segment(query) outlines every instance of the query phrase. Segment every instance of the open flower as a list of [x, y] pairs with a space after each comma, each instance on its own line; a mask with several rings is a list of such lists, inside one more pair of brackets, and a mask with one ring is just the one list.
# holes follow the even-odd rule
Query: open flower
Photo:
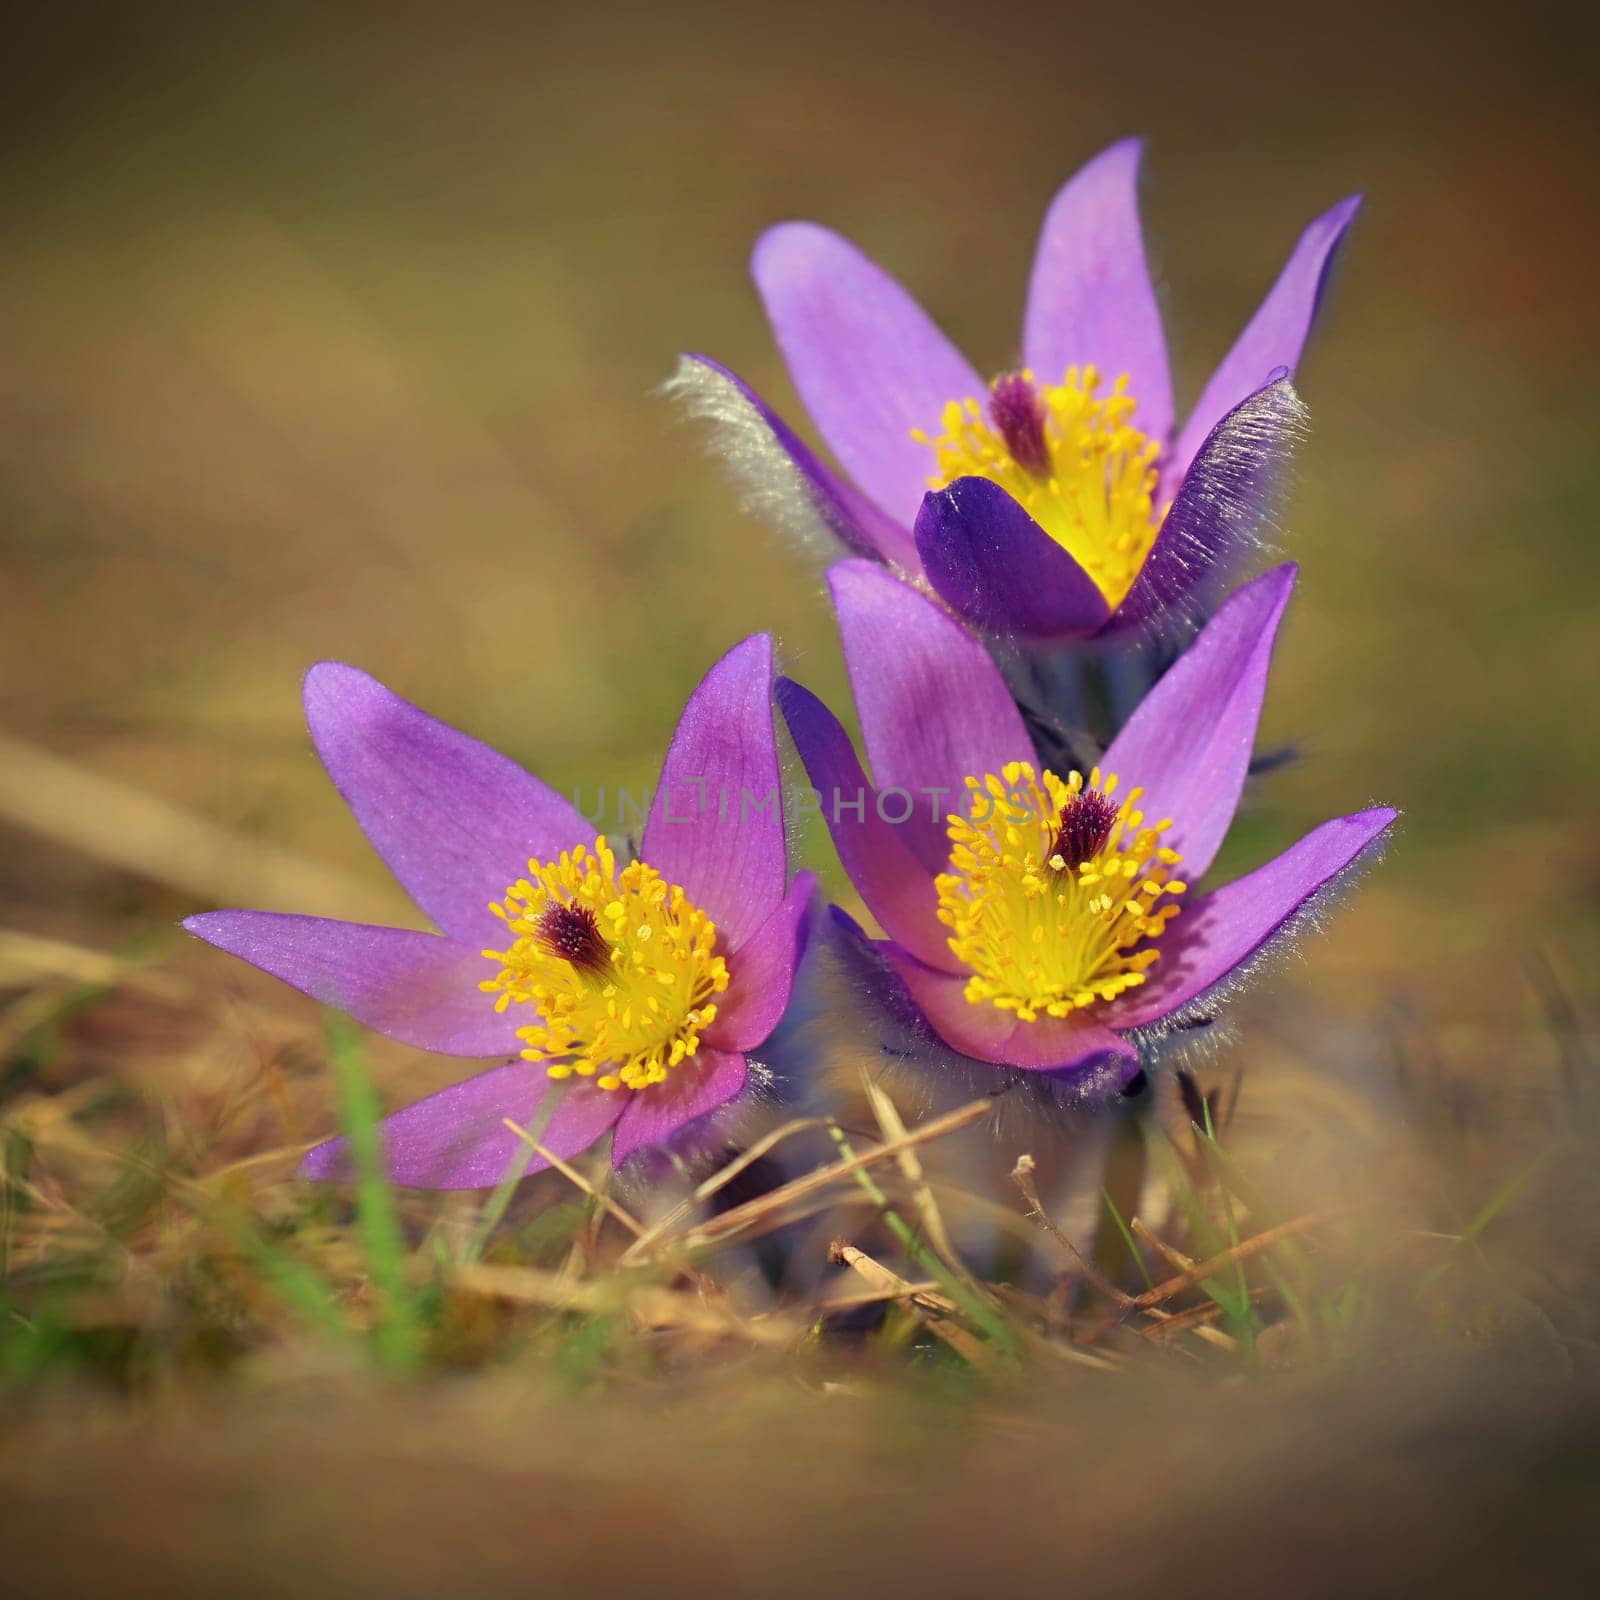
[[1247, 773], [1274, 637], [1295, 576], [1287, 565], [1242, 586], [1137, 708], [1096, 769], [1086, 774], [1041, 771], [1011, 696], [981, 645], [930, 602], [869, 562], [851, 560], [830, 569], [829, 581], [874, 782], [869, 783], [838, 720], [802, 686], [780, 679], [777, 696], [848, 875], [889, 938], [870, 947], [897, 1006], [907, 1000], [948, 1047], [981, 1063], [1045, 1072], [1100, 1089], [1128, 1079], [1138, 1066], [1137, 1036], [1190, 1020], [1377, 842], [1397, 814], [1381, 806], [1325, 823], [1277, 858], [1230, 884], [1195, 896], [1188, 886], [1207, 871], [1230, 825]]
[[[314, 747], [369, 840], [438, 934], [258, 911], [221, 911], [188, 918], [187, 930], [398, 1041], [451, 1056], [502, 1058], [502, 1063], [396, 1113], [381, 1124], [390, 1174], [400, 1184], [448, 1190], [495, 1184], [525, 1147], [503, 1120], [527, 1126], [558, 1082], [562, 1096], [544, 1124], [540, 1142], [567, 1158], [613, 1129], [612, 1163], [666, 1142], [752, 1087], [747, 1053], [770, 1036], [787, 1006], [815, 881], [805, 872], [788, 879], [773, 719], [771, 641], [762, 634], [744, 640], [711, 669], [686, 706], [669, 749], [635, 860], [624, 864], [573, 805], [504, 756], [428, 716], [353, 667], [322, 662], [305, 679], [305, 707]], [[308, 1153], [304, 1173], [322, 1179], [344, 1170], [344, 1140], [331, 1140]]]
[[797, 392], [849, 481], [832, 472], [740, 379], [701, 357], [684, 358], [674, 383], [693, 409], [722, 424], [725, 444], [764, 509], [798, 522], [808, 510], [852, 549], [926, 581], [968, 623], [985, 631], [1049, 640], [1147, 629], [1227, 569], [1259, 532], [1279, 470], [1300, 429], [1301, 411], [1287, 376], [1297, 364], [1336, 248], [1359, 204], [1350, 198], [1307, 227], [1270, 292], [1178, 427], [1160, 315], [1145, 260], [1135, 193], [1140, 146], [1131, 140], [1106, 150], [1062, 188], [1047, 213], [1034, 264], [1023, 330], [1021, 367], [986, 383], [905, 290], [844, 238], [811, 222], [776, 225], [758, 241], [751, 270]]

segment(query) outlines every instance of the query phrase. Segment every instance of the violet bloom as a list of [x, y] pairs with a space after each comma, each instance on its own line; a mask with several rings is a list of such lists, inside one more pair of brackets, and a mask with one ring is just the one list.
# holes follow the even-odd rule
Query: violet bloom
[[982, 1063], [1052, 1074], [1086, 1092], [1107, 1092], [1138, 1070], [1140, 1038], [1190, 1021], [1374, 845], [1397, 814], [1382, 806], [1324, 823], [1279, 857], [1228, 885], [1194, 896], [1188, 886], [1207, 871], [1231, 823], [1247, 772], [1274, 636], [1295, 579], [1292, 565], [1272, 570], [1236, 591], [1134, 712], [1095, 770], [1085, 774], [1036, 770], [1034, 750], [1006, 686], [981, 645], [936, 606], [869, 562], [851, 560], [830, 569], [829, 580], [874, 783], [867, 782], [848, 737], [832, 714], [802, 686], [780, 679], [777, 696], [848, 875], [889, 938], [870, 946], [882, 996], [904, 1015], [909, 1006], [951, 1050]]
[[[305, 714], [317, 752], [369, 840], [438, 934], [255, 911], [221, 911], [188, 918], [187, 930], [400, 1042], [451, 1056], [501, 1058], [502, 1063], [392, 1115], [381, 1124], [390, 1175], [399, 1184], [448, 1190], [494, 1185], [526, 1147], [502, 1122], [536, 1122], [555, 1083], [565, 1082], [539, 1138], [560, 1157], [571, 1157], [611, 1130], [614, 1166], [756, 1090], [761, 1072], [745, 1055], [771, 1035], [788, 1003], [815, 883], [810, 873], [788, 878], [772, 705], [771, 639], [750, 636], [712, 668], [686, 705], [670, 747], [635, 861], [624, 864], [575, 807], [507, 758], [425, 714], [352, 666], [322, 662], [305, 677]], [[343, 1172], [344, 1140], [334, 1139], [307, 1154], [304, 1174], [325, 1179]]]
[[793, 523], [820, 520], [851, 549], [926, 581], [966, 622], [984, 631], [1049, 641], [1150, 629], [1174, 608], [1189, 610], [1259, 534], [1280, 468], [1300, 429], [1301, 407], [1287, 379], [1300, 357], [1336, 249], [1360, 202], [1348, 199], [1308, 226], [1272, 288], [1179, 427], [1161, 319], [1147, 268], [1135, 195], [1140, 144], [1127, 140], [1102, 153], [1063, 187], [1048, 210], [1035, 258], [1022, 335], [1022, 368], [986, 383], [905, 290], [843, 237], [810, 222], [785, 222], [762, 235], [751, 270], [796, 390], [847, 478], [832, 472], [739, 378], [701, 357], [685, 357], [673, 384], [695, 411], [719, 424], [732, 463], [752, 488], [756, 508]]

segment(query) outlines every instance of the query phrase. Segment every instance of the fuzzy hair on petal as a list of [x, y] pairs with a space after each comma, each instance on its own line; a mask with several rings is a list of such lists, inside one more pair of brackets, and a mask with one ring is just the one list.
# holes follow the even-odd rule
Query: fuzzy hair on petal
[[1318, 886], [1259, 946], [1215, 983], [1154, 1022], [1130, 1030], [1126, 1036], [1154, 1061], [1186, 1065], [1203, 1058], [1232, 1035], [1220, 1013], [1257, 980], [1291, 959], [1303, 959], [1301, 940], [1322, 931], [1354, 888], [1386, 851], [1397, 830], [1392, 821], [1343, 867]]
[[674, 1172], [686, 1183], [698, 1183], [763, 1132], [780, 1101], [772, 1071], [753, 1056], [745, 1054], [747, 1074], [744, 1084], [732, 1098], [676, 1128], [664, 1142], [643, 1146], [625, 1158], [613, 1173], [613, 1181], [620, 1197], [642, 1196]]
[[880, 554], [843, 512], [820, 495], [759, 410], [730, 375], [702, 359], [684, 354], [657, 392], [677, 406], [682, 417], [708, 428], [707, 452], [723, 464], [739, 489], [741, 510], [778, 529], [819, 561], [831, 563], [843, 552], [881, 559]]
[[1285, 373], [1280, 373], [1226, 416], [1209, 437], [1179, 488], [1147, 562], [1123, 603], [1104, 629], [1105, 636], [1128, 635], [1147, 642], [1188, 638], [1206, 621], [1219, 588], [1235, 576], [1249, 557], [1274, 551], [1281, 532], [1280, 514], [1293, 483], [1293, 459], [1309, 431], [1309, 413]]

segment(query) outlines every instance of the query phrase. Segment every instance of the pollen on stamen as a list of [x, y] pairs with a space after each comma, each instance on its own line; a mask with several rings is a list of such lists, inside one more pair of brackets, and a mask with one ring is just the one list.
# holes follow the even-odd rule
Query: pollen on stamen
[[507, 948], [482, 952], [498, 969], [479, 985], [500, 1011], [525, 1005], [534, 1019], [517, 1031], [524, 1059], [542, 1064], [553, 1079], [579, 1077], [606, 1091], [649, 1089], [697, 1054], [702, 1034], [717, 1018], [716, 997], [729, 987], [729, 968], [717, 949], [717, 930], [711, 919], [649, 865], [634, 860], [619, 869], [612, 849], [599, 837], [592, 849], [581, 845], [549, 862], [529, 862], [529, 876], [509, 886], [503, 902], [489, 906], [511, 936]]
[[1111, 1000], [1145, 982], [1148, 969], [1160, 958], [1155, 943], [1179, 909], [1175, 901], [1188, 887], [1170, 873], [1179, 855], [1158, 841], [1171, 821], [1148, 822], [1139, 805], [1143, 791], [1134, 786], [1115, 801], [1116, 776], [1071, 773], [1066, 780], [1017, 761], [996, 774], [967, 778], [968, 790], [988, 797], [987, 810], [949, 817], [950, 869], [936, 879], [939, 919], [949, 930], [948, 948], [970, 971], [964, 997], [973, 1005], [991, 1005], [1028, 1022]]

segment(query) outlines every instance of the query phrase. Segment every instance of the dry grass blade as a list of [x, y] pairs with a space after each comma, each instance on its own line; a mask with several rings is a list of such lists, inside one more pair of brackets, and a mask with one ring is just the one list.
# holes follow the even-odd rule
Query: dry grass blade
[[952, 1315], [957, 1309], [955, 1302], [938, 1290], [937, 1285], [919, 1286], [902, 1277], [857, 1247], [842, 1240], [835, 1240], [830, 1247], [829, 1259], [848, 1267], [864, 1280], [875, 1292], [874, 1298], [906, 1300], [925, 1310], [942, 1315]]
[[826, 1118], [804, 1117], [795, 1119], [766, 1134], [704, 1181], [690, 1197], [681, 1202], [630, 1245], [621, 1258], [621, 1264], [628, 1265], [639, 1259], [659, 1240], [670, 1233], [693, 1210], [780, 1143], [799, 1133], [826, 1126]]
[[1349, 1214], [1353, 1208], [1342, 1206], [1309, 1213], [1254, 1235], [1134, 1297], [1130, 1304], [1139, 1310], [1158, 1305], [1229, 1266], [1255, 1255], [1288, 1238]]
[[241, 836], [138, 789], [85, 768], [31, 744], [0, 733], [0, 817], [97, 859], [184, 892], [202, 904], [291, 905], [306, 913], [388, 921], [397, 909], [396, 900], [362, 882], [251, 837]]
[[1130, 1220], [1129, 1229], [1139, 1240], [1165, 1260], [1168, 1265], [1180, 1273], [1192, 1271], [1195, 1265], [1194, 1260], [1166, 1242], [1140, 1219], [1136, 1217]]
[[897, 1278], [891, 1273], [895, 1281], [880, 1287], [873, 1287], [864, 1283], [863, 1287], [839, 1292], [810, 1302], [810, 1310], [818, 1317], [855, 1310], [889, 1301], [897, 1301], [906, 1298], [907, 1294], [916, 1297], [939, 1295], [938, 1284], [932, 1280], [913, 1282]]
[[[926, 1179], [915, 1147], [906, 1144], [898, 1153], [897, 1162], [910, 1189], [925, 1239], [951, 1269], [965, 1277], [971, 1277], [965, 1265], [957, 1255], [932, 1190]], [[891, 1144], [906, 1139], [907, 1130], [891, 1097], [863, 1068], [860, 1078], [870, 1106], [886, 1141]]]
[[[1225, 1313], [1222, 1306], [1209, 1302], [1187, 1313], [1173, 1314], [1155, 1306], [1143, 1307], [1145, 1316], [1157, 1319], [1155, 1327], [1141, 1330], [1144, 1335], [1165, 1330], [1172, 1334], [1184, 1331], [1192, 1332], [1195, 1337], [1227, 1352], [1235, 1352], [1239, 1348], [1237, 1339], [1210, 1324]], [[1129, 1231], [1182, 1275], [1192, 1272], [1196, 1265], [1193, 1259], [1171, 1245], [1140, 1219], [1136, 1217], [1129, 1222]]]
[[[1143, 1336], [1170, 1330], [1169, 1338], [1179, 1332], [1189, 1332], [1204, 1342], [1231, 1353], [1239, 1350], [1238, 1340], [1212, 1325], [1212, 1317], [1195, 1318], [1178, 1327], [1179, 1317], [1157, 1307], [1145, 1308], [1145, 1315], [1155, 1320], [1152, 1326], [1139, 1330]], [[1209, 1306], [1205, 1308], [1218, 1315], [1222, 1315], [1222, 1307]]]
[[703, 1203], [738, 1175], [786, 1139], [802, 1132], [825, 1127], [828, 1119], [818, 1117], [805, 1117], [792, 1120], [759, 1139], [700, 1185], [693, 1194], [694, 1201]]
[[1119, 1305], [1130, 1306], [1136, 1302], [1120, 1289], [1084, 1256], [1071, 1241], [1056, 1226], [1045, 1211], [1034, 1181], [1035, 1164], [1030, 1154], [1024, 1153], [1019, 1156], [1010, 1176], [1029, 1206], [1029, 1215], [1043, 1227], [1073, 1261], [1084, 1278], [1101, 1293]]
[[728, 1307], [709, 1304], [696, 1295], [646, 1283], [628, 1283], [615, 1277], [603, 1282], [579, 1280], [554, 1272], [531, 1267], [480, 1263], [456, 1268], [449, 1279], [457, 1290], [472, 1295], [553, 1310], [603, 1315], [622, 1309], [635, 1316], [645, 1327], [735, 1337], [753, 1344], [789, 1348], [804, 1335], [800, 1325], [771, 1313], [752, 1318], [742, 1317]]
[[638, 1239], [642, 1238], [645, 1231], [642, 1224], [604, 1192], [596, 1188], [580, 1173], [535, 1138], [531, 1133], [508, 1118], [503, 1120], [505, 1126], [527, 1145], [554, 1170], [593, 1199]]
[[1126, 1360], [1113, 1351], [1095, 1352], [1061, 1340], [1035, 1337], [1029, 1343], [1030, 1350], [1047, 1354], [1062, 1364], [1085, 1368], [1102, 1373], [1120, 1372], [1127, 1366]]
[[1118, 1320], [1108, 1318], [1098, 1330], [1079, 1329], [1076, 1334], [1057, 1325], [1046, 1303], [1014, 1285], [993, 1285], [993, 1292], [1012, 1314], [1014, 1327], [1027, 1351], [1035, 1355], [1047, 1355], [1062, 1363], [1090, 1368], [1102, 1372], [1122, 1370], [1129, 1358], [1114, 1348], [1088, 1349], [1099, 1337], [1116, 1333]]
[[[1193, 1331], [1200, 1337], [1209, 1337], [1202, 1331], [1226, 1314], [1225, 1308], [1209, 1300], [1179, 1312], [1168, 1312], [1161, 1308], [1145, 1308], [1145, 1314], [1154, 1320], [1138, 1329], [1139, 1337], [1158, 1344], [1164, 1343], [1181, 1333]], [[1264, 1288], [1257, 1288], [1251, 1292], [1250, 1300], [1254, 1305], [1267, 1298], [1270, 1291]], [[1237, 1348], [1237, 1341], [1230, 1341], [1231, 1347]]]
[[990, 1351], [968, 1331], [946, 1319], [957, 1310], [954, 1302], [941, 1295], [916, 1295], [911, 1284], [853, 1245], [835, 1240], [830, 1250], [830, 1259], [847, 1266], [877, 1290], [893, 1290], [902, 1301], [910, 1307], [920, 1322], [975, 1368], [984, 1368], [992, 1364]]
[[126, 982], [152, 995], [175, 999], [184, 996], [187, 986], [174, 975], [144, 968], [135, 961], [77, 944], [7, 928], [0, 930], [0, 983], [21, 985], [55, 978], [75, 984], [100, 986]]
[[770, 1217], [781, 1215], [790, 1205], [824, 1189], [844, 1177], [897, 1155], [901, 1149], [938, 1139], [981, 1120], [993, 1113], [993, 1097], [984, 1097], [918, 1126], [901, 1140], [892, 1141], [867, 1152], [855, 1154], [807, 1174], [705, 1222], [673, 1242], [691, 1248], [726, 1240]]

